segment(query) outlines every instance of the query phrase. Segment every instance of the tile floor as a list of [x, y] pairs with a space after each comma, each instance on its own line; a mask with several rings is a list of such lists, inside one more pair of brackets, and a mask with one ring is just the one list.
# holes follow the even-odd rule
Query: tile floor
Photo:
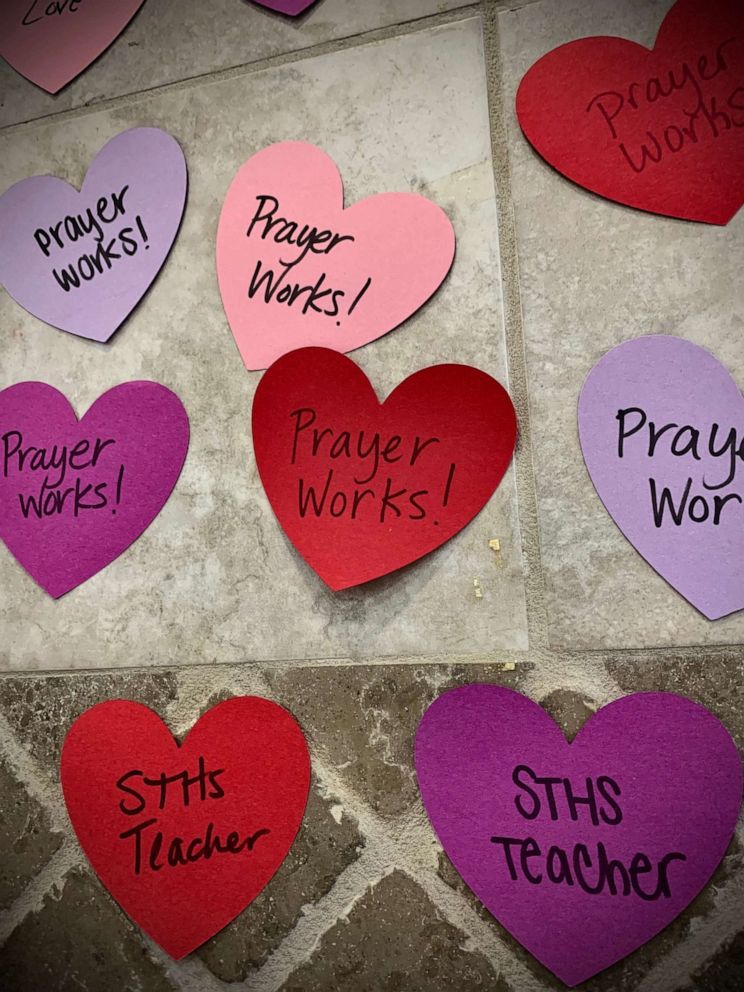
[[[541, 702], [571, 735], [596, 708], [626, 692], [663, 689], [696, 698], [721, 717], [744, 752], [744, 614], [710, 624], [659, 579], [620, 536], [596, 497], [577, 448], [574, 405], [585, 373], [614, 342], [653, 331], [670, 331], [707, 346], [744, 382], [742, 259], [744, 212], [721, 230], [645, 216], [579, 191], [547, 167], [522, 139], [512, 111], [515, 86], [532, 61], [561, 42], [592, 33], [618, 33], [650, 45], [668, 0], [381, 0], [323, 0], [295, 23], [244, 0], [149, 0], [110, 52], [54, 99], [0, 65], [0, 190], [31, 173], [51, 172], [79, 184], [96, 149], [123, 128], [149, 123], [173, 132], [185, 149], [191, 178], [187, 212], [176, 246], [151, 293], [108, 346], [97, 346], [42, 325], [0, 291], [1, 385], [32, 377], [53, 382], [83, 410], [105, 389], [130, 377], [156, 378], [178, 391], [191, 415], [193, 444], [175, 494], [147, 533], [114, 564], [58, 602], [47, 599], [0, 547], [0, 987], [11, 992], [335, 992], [544, 991], [560, 987], [475, 901], [441, 853], [420, 805], [412, 763], [412, 735], [427, 704], [449, 686], [480, 680], [512, 686]], [[399, 576], [336, 597], [325, 590], [282, 537], [260, 487], [249, 446], [250, 403], [259, 375], [245, 372], [225, 321], [212, 262], [215, 230], [225, 190], [240, 164], [262, 146], [288, 137], [318, 142], [336, 159], [345, 178], [347, 203], [382, 190], [419, 190], [443, 205], [459, 236], [456, 263], [441, 291], [407, 324], [354, 355], [382, 394], [417, 368], [438, 361], [472, 362], [507, 384], [518, 408], [522, 433], [515, 462], [485, 512], [448, 546]], [[295, 712], [310, 742], [315, 777], [308, 814], [292, 854], [260, 900], [197, 953], [176, 964], [130, 924], [87, 868], [62, 805], [57, 768], [61, 743], [72, 720], [98, 700], [122, 697], [146, 701], [181, 734], [214, 702], [232, 693], [259, 693]], [[634, 955], [585, 984], [589, 992], [734, 992], [744, 977], [744, 823], [710, 886], [670, 927]]]

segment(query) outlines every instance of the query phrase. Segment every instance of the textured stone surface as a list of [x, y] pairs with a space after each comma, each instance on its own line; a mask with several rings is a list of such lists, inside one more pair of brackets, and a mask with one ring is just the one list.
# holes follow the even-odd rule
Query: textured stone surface
[[339, 667], [296, 670], [282, 669], [267, 674], [276, 695], [297, 717], [314, 746], [335, 771], [376, 811], [386, 817], [404, 814], [420, 802], [413, 764], [413, 748], [416, 729], [425, 710], [437, 695], [451, 687], [476, 681], [491, 682], [516, 688], [530, 667], [522, 665], [510, 671], [496, 666], [411, 666]]
[[[445, 547], [396, 576], [333, 595], [290, 547], [267, 504], [250, 449], [250, 405], [259, 374], [245, 372], [225, 319], [214, 272], [214, 234], [224, 195], [237, 169], [253, 152], [278, 139], [305, 139], [322, 145], [338, 162], [347, 185], [347, 203], [382, 190], [421, 190], [442, 205], [452, 218], [459, 239], [452, 272], [435, 298], [405, 325], [354, 355], [383, 395], [418, 368], [437, 362], [470, 362], [507, 381], [499, 292], [495, 205], [480, 22], [471, 20], [248, 75], [167, 92], [68, 122], [46, 123], [0, 137], [0, 188], [36, 171], [51, 171], [79, 184], [94, 151], [121, 129], [142, 123], [166, 127], [184, 144], [190, 172], [189, 203], [176, 246], [150, 294], [107, 346], [95, 345], [42, 324], [0, 292], [0, 321], [12, 343], [2, 354], [5, 381], [39, 378], [61, 388], [82, 411], [105, 389], [128, 378], [152, 378], [174, 389], [183, 400], [193, 424], [190, 453], [174, 494], [145, 534], [114, 563], [57, 602], [46, 596], [0, 546], [0, 668], [80, 668], [306, 658], [392, 656], [526, 648], [525, 608], [514, 479], [511, 469], [483, 513]], [[501, 568], [487, 542], [495, 536], [501, 541]], [[474, 596], [476, 576], [484, 596]]]
[[176, 679], [171, 673], [130, 673], [82, 675], [72, 678], [63, 676], [48, 678], [8, 678], [0, 680], [0, 709], [19, 739], [33, 756], [45, 767], [51, 777], [57, 779], [59, 756], [64, 738], [70, 726], [85, 710], [99, 702], [110, 699], [127, 698], [148, 705], [162, 716], [168, 703], [174, 698]]
[[540, 701], [540, 705], [546, 710], [561, 727], [568, 740], [572, 740], [589, 717], [595, 712], [596, 708], [592, 700], [583, 695], [571, 690], [558, 689], [550, 693]]
[[744, 932], [740, 932], [737, 936], [725, 944], [722, 948], [706, 965], [693, 975], [692, 982], [679, 987], [675, 992], [683, 992], [691, 988], [698, 992], [739, 992], [744, 982]]
[[149, 0], [111, 48], [92, 66], [57, 95], [47, 94], [16, 73], [0, 59], [0, 127], [52, 114], [223, 69], [305, 49], [311, 46], [465, 6], [470, 0], [377, 0], [373, 3], [361, 3], [344, 0], [322, 0], [302, 18], [294, 19], [271, 13], [246, 0], [211, 0], [206, 4], [196, 0]]
[[595, 197], [561, 177], [533, 151], [521, 134], [513, 108], [517, 85], [530, 64], [557, 45], [589, 34], [622, 35], [645, 45], [651, 45], [670, 0], [540, 0], [499, 17], [504, 78], [504, 103], [508, 132], [520, 276], [541, 545], [547, 590], [551, 645], [562, 648], [612, 648], [740, 642], [744, 636], [744, 612], [714, 623], [707, 621], [647, 565], [616, 528], [593, 489], [581, 457], [576, 426], [576, 404], [583, 380], [599, 358], [622, 340], [652, 333], [676, 334], [710, 349], [744, 386], [744, 350], [741, 345], [744, 310], [739, 261], [744, 250], [744, 210], [725, 229], [652, 216]]
[[15, 899], [22, 893], [29, 881], [46, 863], [63, 842], [59, 833], [52, 832], [48, 817], [41, 806], [28, 796], [24, 788], [4, 761], [0, 760], [0, 911], [9, 908]]
[[508, 984], [498, 978], [483, 955], [465, 950], [466, 936], [447, 923], [416, 883], [402, 872], [396, 871], [384, 879], [355, 904], [349, 915], [324, 936], [315, 954], [284, 983], [281, 992], [309, 992], [315, 990], [342, 992], [449, 992], [466, 992], [486, 988], [494, 992], [510, 992]]
[[174, 992], [174, 987], [166, 978], [161, 968], [150, 959], [135, 929], [97, 882], [82, 873], [74, 872], [68, 878], [62, 892], [52, 892], [45, 897], [43, 907], [25, 918], [0, 951], [0, 986], [8, 992], [144, 992]]
[[364, 843], [352, 818], [347, 815], [340, 804], [321, 798], [316, 787], [311, 792], [305, 817], [297, 838], [288, 856], [269, 885], [243, 914], [197, 952], [213, 973], [225, 982], [244, 981], [253, 969], [259, 967], [295, 926], [305, 906], [312, 904], [328, 892], [344, 869], [358, 857]]

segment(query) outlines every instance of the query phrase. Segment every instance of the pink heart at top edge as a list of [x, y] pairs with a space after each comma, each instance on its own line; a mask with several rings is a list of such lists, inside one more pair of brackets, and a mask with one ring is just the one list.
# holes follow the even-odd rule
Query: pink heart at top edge
[[[730, 430], [737, 429], [739, 445], [744, 438], [744, 396], [726, 368], [706, 350], [681, 338], [659, 335], [627, 340], [604, 355], [589, 373], [579, 398], [578, 420], [581, 448], [590, 477], [610, 516], [633, 546], [664, 579], [708, 619], [715, 620], [744, 608], [744, 466], [734, 459], [735, 476], [730, 484], [718, 489], [707, 488], [725, 480], [732, 466], [723, 446]], [[671, 454], [676, 429], [667, 430], [656, 444], [653, 457], [649, 457], [649, 425], [653, 422], [658, 430], [666, 425], [691, 426], [700, 431], [699, 456]], [[678, 526], [666, 506], [660, 527], [656, 526], [651, 483], [653, 478], [659, 508], [668, 489], [678, 510], [688, 483], [692, 479], [685, 511]], [[647, 422], [623, 440], [623, 458], [619, 457], [620, 410], [643, 409]], [[724, 451], [723, 456], [711, 457], [708, 443], [714, 423], [720, 427], [714, 449]], [[629, 433], [640, 421], [640, 414], [625, 413], [623, 432]], [[703, 516], [703, 507], [696, 497], [703, 496], [710, 515], [698, 523], [689, 515]], [[729, 497], [715, 524], [715, 500]], [[682, 451], [690, 437], [685, 433], [676, 448]]]
[[[347, 353], [378, 338], [404, 322], [423, 305], [442, 283], [454, 259], [455, 237], [450, 220], [440, 207], [417, 193], [381, 193], [343, 209], [343, 182], [334, 161], [321, 149], [301, 141], [271, 145], [247, 160], [229, 188], [220, 218], [217, 237], [217, 271], [226, 315], [245, 365], [250, 371], [267, 368], [282, 355], [305, 346], [320, 346]], [[276, 299], [291, 286], [316, 287], [322, 298], [308, 291], [294, 294], [291, 304]], [[301, 237], [306, 225], [304, 246], [274, 242], [273, 237]], [[268, 281], [261, 281], [269, 271], [274, 273], [274, 297], [267, 303]], [[279, 226], [280, 216], [298, 227]], [[278, 263], [292, 263], [285, 276]], [[255, 289], [252, 300], [248, 294], [252, 281]], [[275, 199], [279, 204], [269, 218]], [[277, 275], [284, 276], [280, 286], [276, 282]]]
[[[34, 176], [18, 182], [0, 196], [0, 279], [11, 296], [26, 310], [52, 326], [100, 343], [110, 339], [151, 287], [168, 256], [178, 232], [185, 205], [188, 181], [186, 163], [182, 148], [172, 136], [158, 128], [142, 127], [120, 132], [101, 149], [91, 163], [80, 190], [55, 176]], [[81, 215], [91, 232], [73, 241], [66, 233], [67, 219]], [[49, 227], [56, 228], [63, 242], [62, 248], [54, 241]], [[92, 211], [101, 229], [100, 239], [87, 211]], [[68, 273], [72, 266], [78, 286], [73, 284]], [[109, 222], [99, 220], [98, 206], [106, 203], [100, 216]], [[82, 255], [93, 258], [82, 268]], [[123, 213], [115, 207], [119, 195]], [[47, 252], [37, 242], [37, 231], [41, 239]]]
[[291, 16], [297, 16], [302, 13], [318, 1], [316, 0], [253, 0], [257, 5]]
[[[168, 500], [184, 464], [189, 442], [189, 420], [180, 399], [163, 385], [146, 381], [132, 381], [116, 386], [99, 397], [79, 421], [67, 397], [52, 386], [39, 382], [22, 382], [0, 391], [0, 538], [31, 577], [54, 598], [58, 598], [96, 574], [126, 550], [147, 528]], [[28, 498], [38, 498], [46, 479], [42, 502], [62, 503], [62, 510], [38, 516]], [[34, 459], [41, 457], [50, 466], [55, 444], [57, 467], [34, 467]], [[27, 456], [20, 471], [21, 452], [32, 446], [38, 451]]]
[[121, 33], [146, 0], [118, 0], [114, 3], [84, 0], [72, 11], [67, 0], [60, 0], [67, 5], [61, 14], [39, 15], [51, 5], [45, 0], [2, 0], [0, 7], [0, 55], [19, 73], [38, 86], [52, 94], [56, 93], [82, 72], [104, 52]]
[[[569, 745], [560, 728], [540, 706], [513, 690], [493, 685], [471, 685], [445, 692], [426, 711], [416, 734], [415, 766], [425, 808], [446, 853], [468, 886], [511, 935], [563, 982], [574, 987], [628, 955], [666, 927], [705, 886], [724, 855], [734, 832], [742, 799], [742, 765], [737, 749], [726, 728], [700, 704], [668, 693], [639, 693], [616, 700], [592, 715]], [[628, 895], [618, 869], [615, 896], [606, 888], [593, 895], [583, 889], [575, 863], [571, 869], [574, 885], [550, 880], [563, 876], [558, 854], [549, 870], [545, 854], [555, 846], [572, 854], [577, 843], [585, 845], [593, 860], [591, 868], [580, 860], [583, 880], [597, 888], [601, 842], [608, 856], [629, 865], [640, 852], [656, 866], [669, 852], [686, 856], [668, 863], [669, 895], [646, 901], [631, 887]], [[528, 880], [522, 868], [522, 848], [512, 847], [517, 876], [513, 878], [505, 854], [506, 846], [493, 838], [535, 839], [541, 855], [528, 848], [527, 866], [535, 882]], [[574, 823], [561, 779], [569, 779], [576, 798], [597, 796], [594, 824], [590, 804], [577, 805]], [[529, 771], [538, 777], [555, 777], [555, 821], [551, 817], [545, 785], [537, 784]], [[636, 876], [646, 896], [655, 892], [659, 869]], [[611, 778], [619, 793], [608, 781], [598, 784], [599, 776]]]

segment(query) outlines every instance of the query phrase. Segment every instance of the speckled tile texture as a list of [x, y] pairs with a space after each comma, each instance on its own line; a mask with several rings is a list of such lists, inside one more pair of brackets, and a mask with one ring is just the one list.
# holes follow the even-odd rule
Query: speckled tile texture
[[[56, 603], [43, 594], [0, 546], [0, 989], [5, 992], [556, 992], [562, 986], [512, 939], [465, 887], [433, 835], [418, 794], [412, 755], [416, 726], [429, 703], [450, 687], [481, 681], [511, 687], [542, 704], [571, 740], [591, 713], [624, 693], [667, 690], [700, 701], [724, 722], [744, 755], [744, 613], [713, 624], [704, 620], [655, 574], [623, 539], [597, 499], [578, 450], [574, 408], [583, 378], [601, 354], [623, 338], [665, 330], [710, 347], [744, 385], [743, 213], [721, 230], [648, 216], [594, 198], [556, 175], [524, 142], [513, 114], [514, 88], [533, 60], [561, 42], [592, 33], [621, 34], [649, 45], [670, 0], [383, 0], [323, 0], [294, 22], [246, 0], [148, 0], [123, 36], [87, 73], [53, 99], [0, 66], [0, 190], [31, 173], [53, 172], [78, 185], [98, 147], [123, 128], [145, 123], [165, 127], [184, 145], [190, 170], [189, 203], [175, 250], [148, 296], [107, 347], [58, 332], [25, 313], [0, 288], [1, 386], [25, 378], [48, 379], [84, 410], [104, 389], [129, 378], [157, 378], [180, 393], [192, 418], [192, 444], [184, 473], [163, 512], [140, 540], [103, 572]], [[514, 464], [486, 511], [448, 546], [401, 574], [341, 595], [330, 594], [283, 538], [260, 487], [250, 447], [250, 404], [259, 376], [244, 370], [222, 311], [212, 258], [217, 217], [231, 177], [250, 153], [285, 137], [315, 141], [335, 157], [345, 178], [347, 203], [382, 190], [420, 190], [447, 209], [458, 235], [457, 262], [441, 290], [410, 322], [354, 355], [382, 395], [414, 370], [437, 361], [472, 362], [506, 384], [518, 410], [521, 434]], [[219, 934], [177, 964], [130, 922], [94, 876], [73, 835], [59, 788], [59, 754], [66, 732], [80, 713], [101, 700], [127, 697], [154, 708], [179, 738], [215, 703], [237, 693], [271, 697], [295, 714], [308, 738], [314, 774], [307, 814], [291, 854], [259, 898]], [[736, 992], [744, 986], [744, 818], [714, 879], [673, 924], [637, 952], [580, 987], [587, 992]]]

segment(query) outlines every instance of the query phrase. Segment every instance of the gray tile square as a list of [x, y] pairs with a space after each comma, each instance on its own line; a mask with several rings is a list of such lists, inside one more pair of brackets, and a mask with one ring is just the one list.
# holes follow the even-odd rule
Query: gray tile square
[[469, 0], [321, 0], [302, 17], [292, 18], [274, 13], [248, 0], [148, 0], [112, 46], [88, 69], [56, 95], [50, 95], [16, 73], [0, 59], [0, 127], [37, 118], [245, 64], [301, 51], [310, 47], [465, 6]]
[[[62, 388], [81, 412], [104, 390], [126, 379], [146, 377], [161, 381], [181, 395], [192, 421], [192, 442], [185, 469], [170, 501], [148, 531], [116, 562], [57, 602], [48, 598], [0, 546], [0, 663], [5, 669], [70, 668], [250, 661], [260, 659], [399, 656], [525, 649], [527, 637], [514, 478], [511, 469], [482, 515], [449, 544], [402, 574], [336, 596], [312, 573], [285, 539], [265, 499], [250, 449], [250, 408], [259, 373], [245, 372], [223, 313], [214, 267], [215, 229], [225, 193], [238, 167], [253, 153], [273, 141], [294, 138], [317, 142], [336, 159], [346, 180], [348, 204], [374, 192], [416, 189], [429, 195], [450, 213], [459, 239], [454, 269], [435, 298], [404, 326], [354, 354], [382, 395], [421, 366], [450, 361], [476, 364], [507, 384], [499, 279], [496, 218], [480, 19], [474, 19], [229, 79], [159, 93], [120, 108], [90, 113], [71, 122], [40, 123], [0, 138], [0, 190], [29, 174], [47, 170], [79, 184], [96, 150], [121, 129], [146, 123], [170, 130], [184, 146], [190, 170], [190, 195], [182, 230], [162, 274], [140, 307], [106, 347], [48, 328], [0, 293], [0, 326], [3, 336], [3, 384], [34, 377]], [[502, 543], [498, 557], [488, 546], [494, 536]], [[479, 578], [484, 596], [476, 600], [473, 578]]]
[[558, 648], [618, 648], [732, 643], [744, 639], [744, 613], [710, 623], [663, 581], [623, 538], [595, 493], [583, 463], [576, 428], [576, 403], [585, 376], [605, 352], [624, 339], [651, 333], [677, 334], [710, 349], [744, 385], [744, 299], [740, 267], [744, 254], [744, 210], [725, 229], [653, 216], [602, 200], [572, 184], [542, 161], [521, 135], [514, 111], [514, 96], [521, 77], [535, 60], [561, 43], [592, 34], [622, 35], [650, 47], [670, 2], [656, 0], [543, 0], [499, 16], [504, 91], [518, 246], [542, 558], [546, 581], [550, 644]]

